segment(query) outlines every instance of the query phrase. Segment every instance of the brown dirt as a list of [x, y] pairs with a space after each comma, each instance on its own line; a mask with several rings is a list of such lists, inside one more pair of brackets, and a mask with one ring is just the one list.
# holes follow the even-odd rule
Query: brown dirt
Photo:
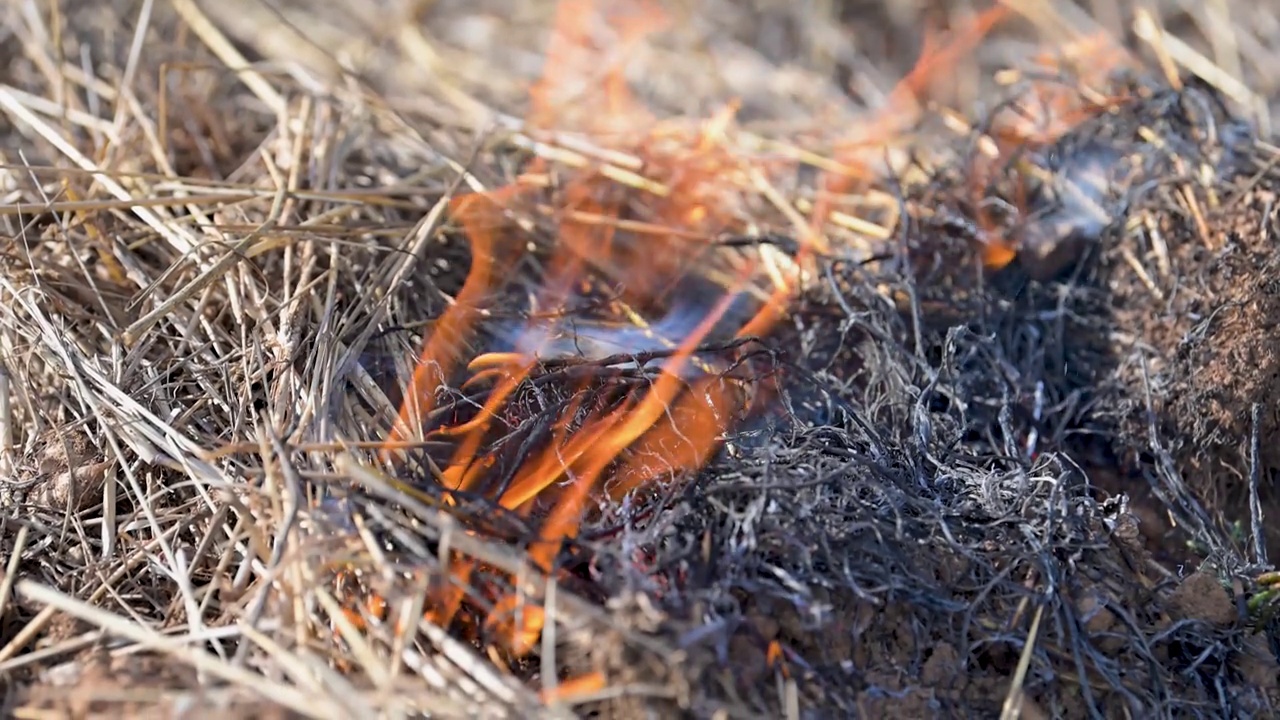
[[29, 459], [24, 458], [17, 461], [11, 475], [0, 488], [0, 502], [32, 503], [57, 513], [83, 511], [102, 501], [102, 491], [112, 464], [102, 460], [103, 454], [93, 446], [85, 433], [75, 428], [49, 430], [37, 440]]
[[[1110, 285], [1121, 346], [1118, 377], [1129, 400], [1123, 426], [1130, 448], [1150, 460], [1162, 450], [1171, 454], [1179, 474], [1215, 522], [1246, 549], [1250, 546], [1250, 478], [1256, 474], [1263, 519], [1280, 517], [1280, 495], [1273, 489], [1280, 461], [1280, 350], [1273, 333], [1280, 316], [1280, 288], [1275, 279], [1280, 263], [1273, 227], [1275, 193], [1264, 187], [1241, 192], [1227, 181], [1217, 193], [1223, 198], [1218, 209], [1198, 199], [1204, 225], [1186, 210], [1150, 214], [1167, 248], [1167, 260], [1155, 257], [1157, 249], [1143, 233], [1131, 233], [1109, 249], [1111, 266]], [[1263, 523], [1271, 556], [1280, 551], [1280, 525]], [[1151, 412], [1153, 416], [1162, 447], [1152, 448]], [[1139, 257], [1144, 276], [1134, 271], [1128, 257]], [[1250, 437], [1256, 437], [1258, 456], [1252, 456]], [[1259, 407], [1257, 428], [1253, 422], [1253, 406]], [[1171, 202], [1167, 196], [1151, 203]]]
[[1237, 610], [1229, 595], [1218, 579], [1205, 572], [1196, 572], [1186, 578], [1172, 593], [1169, 598], [1169, 613], [1176, 620], [1186, 619], [1203, 620], [1219, 626], [1228, 626], [1240, 620]]

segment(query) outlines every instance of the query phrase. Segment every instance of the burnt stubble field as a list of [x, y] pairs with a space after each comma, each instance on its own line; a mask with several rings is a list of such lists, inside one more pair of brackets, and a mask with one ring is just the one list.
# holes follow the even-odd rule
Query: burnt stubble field
[[0, 675], [6, 717], [1000, 717], [1274, 717], [1278, 706], [1280, 510], [1280, 285], [1276, 233], [1280, 156], [1269, 121], [1280, 95], [1280, 11], [1255, 3], [1174, 4], [701, 1], [338, 2], [13, 0], [2, 6], [0, 314]]

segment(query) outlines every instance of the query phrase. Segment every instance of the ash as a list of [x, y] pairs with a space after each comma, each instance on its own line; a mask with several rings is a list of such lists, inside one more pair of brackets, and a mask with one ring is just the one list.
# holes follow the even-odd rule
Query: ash
[[[598, 717], [992, 717], [1012, 705], [1045, 717], [1260, 717], [1275, 714], [1277, 625], [1267, 611], [1267, 556], [1261, 480], [1274, 470], [1262, 452], [1219, 457], [1249, 501], [1234, 523], [1218, 499], [1230, 488], [1196, 485], [1205, 454], [1183, 444], [1189, 411], [1177, 392], [1198, 369], [1172, 360], [1182, 346], [1161, 323], [1176, 287], [1151, 292], [1159, 258], [1130, 227], [1158, 226], [1171, 258], [1273, 257], [1275, 251], [1229, 241], [1210, 254], [1186, 199], [1262, 187], [1217, 233], [1266, 221], [1278, 181], [1261, 170], [1275, 166], [1207, 90], [1132, 87], [1133, 100], [1070, 133], [1034, 159], [1050, 172], [1024, 228], [1040, 226], [1046, 246], [1086, 239], [1055, 272], [1036, 273], [1037, 246], [998, 273], [984, 268], [963, 230], [978, 221], [962, 156], [940, 166], [925, 183], [901, 188], [906, 217], [883, 263], [830, 259], [784, 329], [759, 342], [743, 363], [743, 347], [706, 347], [699, 353], [752, 373], [771, 399], [727, 437], [722, 451], [695, 476], [662, 477], [618, 502], [601, 501], [561, 557], [554, 648], [561, 675], [597, 670], [609, 678], [610, 695], [583, 708]], [[507, 574], [471, 580], [509, 587], [540, 519], [501, 512], [483, 497], [462, 497], [450, 515], [464, 517], [477, 536], [454, 534], [421, 502], [361, 491], [348, 499], [407, 568], [438, 565], [433, 556], [444, 542]], [[613, 402], [610, 389], [646, 383], [648, 358], [586, 358], [532, 378], [507, 412], [512, 464], [551, 426], [582, 378], [599, 374], [599, 406]], [[1011, 164], [982, 199], [1012, 205], [1023, 170]], [[1255, 384], [1239, 385], [1242, 406], [1276, 399]], [[534, 659], [513, 665], [530, 682], [543, 682], [543, 665]], [[1250, 426], [1236, 427], [1227, 447], [1249, 446]], [[438, 493], [424, 469], [419, 492]], [[1263, 293], [1269, 285], [1249, 282], [1246, 293]], [[1259, 320], [1242, 337], [1266, 332]]]
[[[987, 278], [978, 266], [946, 264], [947, 279], [833, 263], [826, 287], [814, 291], [777, 347], [784, 410], [750, 427], [662, 512], [637, 519], [623, 507], [600, 519], [609, 541], [587, 539], [598, 584], [664, 618], [659, 635], [684, 661], [674, 672], [699, 688], [686, 710], [697, 718], [730, 708], [734, 717], [768, 717], [792, 707], [802, 717], [996, 717], [1010, 698], [1049, 717], [1247, 717], [1274, 713], [1274, 633], [1239, 613], [1228, 589], [1255, 587], [1249, 549], [1210, 519], [1169, 455], [1150, 455], [1160, 436], [1133, 443], [1116, 425], [1116, 414], [1145, 396], [1143, 387], [1123, 383], [1131, 360], [1113, 340], [1123, 321], [1112, 315], [1113, 288], [1130, 266], [1114, 256], [1125, 220], [1171, 210], [1155, 188], [1176, 178], [1172, 164], [1211, 165], [1223, 184], [1253, 172], [1245, 135], [1232, 147], [1206, 140], [1207, 91], [1155, 92], [1062, 140], [1046, 161], [1058, 184], [1046, 189], [1038, 222], [1045, 243], [1085, 238], [1092, 248], [1072, 251], [1073, 275], [1039, 281], [1023, 266]], [[1150, 498], [1153, 491], [1197, 540], [1199, 557], [1178, 552], [1177, 542], [1144, 527], [1130, 497]], [[939, 266], [925, 259], [955, 240], [926, 221], [911, 222], [893, 268]], [[952, 191], [940, 176], [915, 197], [933, 206]], [[1139, 128], [1156, 128], [1170, 144], [1160, 151], [1139, 140]], [[1262, 677], [1264, 684], [1227, 697], [1221, 687]], [[1026, 673], [1015, 692], [1010, 679]]]
[[[1085, 240], [1055, 272], [1036, 273], [1037, 246], [999, 273], [985, 270], [959, 229], [977, 221], [968, 178], [957, 170], [941, 170], [901, 194], [908, 212], [889, 257], [877, 265], [831, 258], [784, 328], [758, 343], [744, 363], [742, 346], [703, 347], [700, 354], [755, 374], [769, 401], [728, 436], [722, 451], [695, 476], [662, 477], [619, 502], [601, 501], [563, 555], [554, 644], [561, 674], [598, 670], [610, 680], [611, 696], [585, 708], [601, 717], [912, 717], [997, 716], [1011, 703], [1046, 717], [1248, 717], [1274, 714], [1277, 697], [1276, 624], [1265, 611], [1266, 530], [1259, 510], [1241, 531], [1193, 480], [1204, 458], [1178, 444], [1183, 406], [1161, 400], [1196, 368], [1155, 362], [1152, 324], [1167, 308], [1135, 271], [1135, 226], [1160, 222], [1171, 253], [1203, 258], [1193, 216], [1167, 189], [1202, 198], [1228, 187], [1278, 183], [1257, 169], [1273, 166], [1207, 90], [1139, 86], [1132, 101], [1062, 138], [1034, 159], [1050, 172], [1023, 227], [1040, 227], [1042, 244]], [[507, 573], [471, 581], [509, 586], [540, 519], [501, 512], [483, 497], [463, 497], [452, 513], [505, 551], [442, 530], [431, 510], [401, 497], [394, 513], [383, 498], [361, 492], [348, 498], [408, 568], [421, 566], [444, 541]], [[609, 389], [644, 382], [648, 358], [583, 358], [581, 345], [564, 351], [579, 361], [530, 379], [541, 390], [515, 393], [505, 440], [517, 461], [569, 399], [554, 382], [600, 374], [600, 404], [612, 402]], [[1011, 205], [1022, 171], [1014, 164], [992, 183], [989, 197]], [[1233, 477], [1254, 477], [1252, 500], [1267, 470], [1244, 460]], [[1265, 217], [1266, 197], [1240, 205], [1248, 217]], [[532, 682], [542, 681], [537, 660], [514, 666]], [[438, 493], [424, 471], [420, 492]], [[1247, 426], [1232, 447], [1248, 443]], [[1198, 181], [1208, 167], [1214, 184]]]

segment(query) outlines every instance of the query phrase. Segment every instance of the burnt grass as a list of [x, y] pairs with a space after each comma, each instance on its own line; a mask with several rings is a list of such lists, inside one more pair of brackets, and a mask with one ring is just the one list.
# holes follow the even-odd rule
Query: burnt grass
[[[588, 717], [995, 717], [1018, 708], [1022, 717], [1271, 717], [1280, 705], [1280, 624], [1246, 607], [1279, 551], [1280, 349], [1273, 335], [1280, 309], [1274, 229], [1280, 153], [1237, 119], [1209, 87], [1128, 81], [1123, 102], [1028, 155], [1039, 175], [1014, 162], [975, 183], [976, 141], [957, 139], [949, 162], [935, 163], [894, 189], [904, 213], [885, 252], [872, 263], [829, 256], [781, 328], [767, 338], [705, 347], [702, 356], [759, 385], [757, 407], [697, 475], [658, 483], [620, 503], [602, 502], [559, 560], [555, 673], [604, 672], [608, 688], [575, 710]], [[500, 586], [519, 570], [539, 517], [498, 512], [488, 500], [569, 408], [607, 409], [654, 376], [633, 356], [545, 367], [513, 395], [501, 420], [531, 434], [508, 439], [488, 486], [444, 512], [429, 474], [406, 468], [398, 480], [413, 496], [366, 481], [324, 449], [287, 448], [276, 435], [269, 464], [251, 422], [205, 410], [208, 391], [176, 352], [153, 363], [175, 377], [173, 386], [127, 375], [118, 382], [140, 407], [192, 402], [181, 414], [209, 446], [236, 441], [252, 449], [227, 456], [249, 503], [274, 464], [300, 466], [288, 479], [311, 504], [290, 511], [285, 534], [297, 519], [298, 558], [327, 570], [375, 535], [381, 561], [370, 583], [441, 577], [444, 540], [462, 518], [472, 533], [453, 533], [450, 548], [480, 559], [472, 584]], [[369, 409], [374, 384], [393, 409], [418, 347], [407, 324], [439, 316], [468, 267], [467, 245], [452, 229], [433, 239], [433, 267], [415, 276], [378, 240], [351, 242], [316, 264], [332, 264], [331, 298], [295, 326], [303, 349], [260, 369], [271, 395], [243, 401], [256, 412], [307, 388], [335, 388], [324, 401], [347, 411], [308, 439], [377, 442], [381, 416]], [[67, 508], [100, 492], [107, 468], [87, 445], [50, 441], [52, 467], [29, 496], [3, 499], [16, 524], [35, 507]], [[271, 586], [293, 582], [273, 564], [250, 594], [206, 568], [212, 626], [313, 606], [311, 574], [292, 596]], [[533, 710], [486, 694], [456, 657], [490, 668], [484, 637], [448, 659], [454, 674], [427, 690], [494, 717], [533, 717]], [[22, 560], [67, 587], [93, 587], [99, 568], [45, 549], [65, 536], [48, 536]], [[361, 208], [351, 236], [408, 233], [432, 203]], [[5, 704], [63, 708], [69, 692], [31, 669], [3, 680], [21, 686]], [[149, 613], [180, 605], [170, 577], [157, 571], [125, 584], [128, 598]], [[983, 222], [996, 207], [1000, 229], [1024, 247], [1021, 258], [998, 270], [982, 265]], [[232, 511], [206, 516], [177, 470], [147, 481], [171, 489], [177, 513], [217, 525]], [[197, 684], [186, 666], [139, 653], [138, 684], [179, 667], [173, 687]], [[132, 688], [126, 653], [77, 677]], [[501, 660], [532, 689], [544, 683], [542, 645], [529, 658]], [[7, 644], [43, 607], [17, 596], [3, 633]], [[63, 615], [28, 650], [79, 636], [85, 624]], [[460, 410], [441, 424], [464, 422], [484, 398], [459, 387], [442, 405]], [[373, 187], [431, 163], [434, 150], [366, 178]], [[372, 308], [370, 284], [394, 279], [391, 319]], [[490, 608], [475, 600], [453, 629], [473, 629]], [[412, 637], [424, 656], [445, 657], [443, 642]], [[360, 149], [343, 163], [376, 165], [378, 146]], [[96, 307], [67, 281], [68, 308]], [[170, 321], [186, 328], [214, 327], [197, 313]], [[248, 662], [285, 676], [244, 641]], [[422, 451], [440, 465], [454, 449], [443, 444]], [[296, 629], [281, 621], [276, 644], [297, 642]], [[372, 588], [397, 601], [417, 586]], [[184, 348], [218, 343], [153, 334]], [[49, 360], [59, 392], [71, 370]], [[268, 525], [236, 505], [239, 525]], [[510, 178], [478, 168], [490, 186]], [[260, 326], [234, 332], [259, 342]], [[403, 673], [420, 691], [428, 676]], [[191, 530], [188, 545], [213, 546]], [[122, 412], [109, 422], [144, 424]], [[1027, 190], [1032, 212], [1015, 211]]]
[[[975, 191], [965, 144], [926, 181], [899, 188], [904, 215], [888, 253], [872, 264], [826, 258], [820, 276], [779, 332], [755, 342], [704, 347], [703, 356], [732, 358], [736, 374], [753, 373], [768, 397], [697, 477], [658, 485], [620, 505], [603, 504], [564, 556], [566, 589], [605, 606], [621, 625], [564, 654], [565, 671], [603, 669], [619, 692], [587, 709], [594, 716], [800, 717], [994, 717], [1014, 705], [1027, 717], [1258, 717], [1272, 715], [1279, 700], [1276, 623], [1245, 608], [1276, 547], [1278, 350], [1272, 334], [1280, 307], [1272, 226], [1277, 186], [1273, 152], [1206, 87], [1129, 83], [1129, 99], [1033, 153], [1039, 176], [1012, 162]], [[578, 391], [594, 398], [582, 406], [606, 407], [653, 375], [624, 365], [661, 359], [657, 353], [546, 366], [506, 408], [508, 426], [551, 428]], [[1005, 268], [985, 268], [979, 254], [981, 208], [1029, 196], [1029, 211], [1000, 220], [1027, 251]], [[495, 513], [483, 497], [461, 511], [490, 537], [521, 545], [538, 521]], [[521, 462], [519, 452], [499, 460], [495, 479]], [[368, 511], [379, 504], [358, 492], [347, 500]], [[1093, 215], [1086, 215], [1070, 192], [1086, 193]], [[507, 444], [517, 449], [539, 444], [533, 435]], [[515, 665], [536, 679], [538, 662]]]
[[[1207, 88], [1133, 87], [1134, 100], [1081, 125], [1041, 154], [1056, 176], [1034, 191], [1042, 218], [1009, 225], [1027, 241], [1075, 244], [1065, 258], [1036, 256], [991, 273], [972, 250], [976, 211], [965, 175], [954, 168], [902, 193], [908, 217], [899, 228], [893, 257], [875, 268], [832, 260], [770, 355], [782, 398], [767, 418], [749, 425], [719, 458], [663, 508], [591, 547], [595, 580], [664, 619], [654, 629], [679, 660], [662, 666], [621, 656], [613, 671], [640, 682], [651, 668], [688, 691], [677, 705], [694, 717], [770, 715], [794, 702], [804, 716], [997, 716], [1009, 702], [1020, 702], [1025, 717], [1240, 717], [1272, 715], [1278, 702], [1275, 625], [1250, 618], [1243, 603], [1276, 551], [1277, 390], [1275, 202], [1271, 155]], [[1064, 222], [1052, 183], [1094, 166], [1108, 176], [1096, 196], [1107, 222]], [[765, 654], [775, 639], [787, 650], [784, 676], [796, 680], [793, 698]], [[996, 197], [1022, 181], [1011, 167], [984, 189], [983, 198]], [[627, 717], [653, 704], [634, 699], [613, 702], [607, 713]]]

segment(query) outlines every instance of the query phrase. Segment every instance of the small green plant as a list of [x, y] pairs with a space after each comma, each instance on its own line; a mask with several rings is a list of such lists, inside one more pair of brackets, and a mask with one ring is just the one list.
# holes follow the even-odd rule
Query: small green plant
[[1247, 602], [1248, 615], [1251, 621], [1257, 626], [1266, 625], [1275, 615], [1277, 606], [1280, 606], [1280, 571], [1273, 571], [1260, 574], [1256, 579], [1257, 591]]

